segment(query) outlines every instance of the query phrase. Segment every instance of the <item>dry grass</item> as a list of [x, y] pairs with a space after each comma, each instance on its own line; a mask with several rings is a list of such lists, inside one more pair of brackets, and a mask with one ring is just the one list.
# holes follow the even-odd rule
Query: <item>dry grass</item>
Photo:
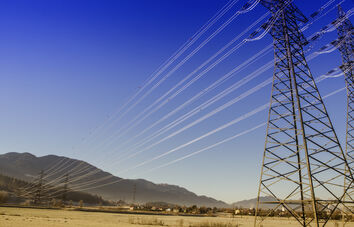
[[202, 223], [190, 225], [190, 227], [237, 227], [241, 226], [239, 224], [225, 223], [208, 222], [204, 222]]
[[[249, 216], [237, 217], [233, 218], [229, 217], [195, 217], [151, 215], [124, 214], [80, 211], [66, 210], [15, 208], [10, 208], [0, 207], [0, 226], [4, 227], [87, 227], [150, 227], [154, 226], [185, 227], [253, 227], [254, 218]], [[273, 218], [264, 223], [262, 227], [297, 227], [298, 223], [292, 219], [282, 218]], [[331, 227], [342, 227], [342, 223], [336, 226], [336, 222], [331, 222], [326, 226]], [[349, 223], [344, 227], [354, 227], [354, 223]]]
[[129, 222], [130, 224], [145, 225], [159, 226], [163, 226], [165, 225], [163, 221], [156, 218], [144, 218], [136, 217], [134, 218], [129, 218]]

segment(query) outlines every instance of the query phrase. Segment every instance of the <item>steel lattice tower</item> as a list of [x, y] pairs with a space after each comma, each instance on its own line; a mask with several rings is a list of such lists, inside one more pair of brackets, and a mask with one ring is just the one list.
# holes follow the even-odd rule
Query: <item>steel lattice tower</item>
[[62, 196], [62, 199], [64, 206], [66, 203], [67, 198], [68, 190], [69, 174], [67, 174], [65, 175], [64, 184]]
[[38, 181], [37, 187], [35, 191], [34, 198], [33, 200], [34, 204], [41, 204], [42, 195], [43, 187], [43, 180], [44, 174], [43, 169], [40, 173], [40, 175]]
[[[266, 137], [255, 217], [255, 226], [266, 221], [265, 218], [280, 212], [291, 215], [303, 226], [324, 226], [333, 215], [344, 211], [348, 215], [348, 205], [343, 199], [353, 183], [353, 178], [350, 169], [345, 173], [348, 163], [340, 144], [304, 55], [303, 47], [307, 42], [305, 38], [299, 29], [298, 22], [306, 22], [305, 16], [298, 10], [294, 4], [283, 0], [261, 0], [262, 5], [271, 11], [274, 23], [270, 31], [273, 39], [275, 62], [270, 106], [268, 120]], [[344, 187], [343, 183], [346, 179], [350, 183]]]
[[[337, 26], [338, 38], [338, 48], [341, 54], [342, 58], [342, 64], [341, 68], [344, 74], [345, 81], [347, 92], [347, 117], [346, 138], [346, 142], [345, 151], [349, 165], [353, 174], [354, 164], [354, 81], [352, 67], [354, 58], [353, 55], [354, 48], [353, 27], [349, 19], [348, 19], [340, 6], [338, 6], [338, 20], [339, 26]], [[349, 200], [353, 200], [354, 196], [354, 188], [352, 187], [349, 192], [349, 197], [345, 198]], [[346, 181], [345, 184], [349, 184]]]

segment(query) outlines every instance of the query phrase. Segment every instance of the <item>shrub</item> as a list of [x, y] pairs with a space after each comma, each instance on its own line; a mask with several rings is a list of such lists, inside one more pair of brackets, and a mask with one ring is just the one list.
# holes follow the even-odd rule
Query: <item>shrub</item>
[[4, 191], [0, 191], [0, 203], [6, 203], [9, 197], [9, 196], [8, 192]]
[[31, 204], [31, 200], [28, 199], [26, 200], [22, 203], [21, 204], [21, 205], [26, 206], [32, 205]]

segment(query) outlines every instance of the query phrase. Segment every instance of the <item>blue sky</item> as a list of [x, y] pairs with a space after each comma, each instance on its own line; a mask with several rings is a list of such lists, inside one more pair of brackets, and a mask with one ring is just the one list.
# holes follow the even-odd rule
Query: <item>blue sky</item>
[[[163, 153], [202, 135], [268, 102], [270, 97], [270, 86], [265, 87], [232, 106], [176, 136], [130, 159], [119, 161], [120, 155], [138, 153], [142, 148], [127, 149], [140, 140], [136, 139], [125, 145], [123, 143], [177, 107], [222, 76], [261, 50], [272, 41], [269, 35], [258, 41], [247, 43], [163, 107], [126, 133], [105, 144], [111, 134], [123, 132], [125, 125], [167, 91], [267, 11], [260, 5], [250, 12], [239, 16], [147, 97], [119, 121], [100, 131], [93, 130], [101, 125], [139, 89], [147, 78], [221, 8], [228, 2], [223, 0], [207, 1], [202, 0], [184, 1], [145, 0], [95, 1], [78, 0], [32, 1], [5, 0], [0, 2], [0, 101], [2, 116], [0, 120], [0, 152], [30, 152], [36, 155], [54, 154], [83, 159], [124, 178], [143, 178], [158, 183], [167, 183], [180, 185], [196, 193], [231, 202], [256, 196], [265, 136], [265, 127], [182, 161], [150, 173], [148, 170], [205, 147], [264, 122], [267, 118], [267, 110], [259, 113], [248, 119], [165, 157], [130, 171], [125, 170], [146, 160]], [[163, 123], [161, 127], [221, 92], [234, 83], [254, 71], [273, 58], [272, 51], [204, 97]], [[345, 91], [324, 100], [341, 141], [343, 141], [345, 132]], [[192, 122], [272, 76], [272, 68], [228, 96], [189, 119], [170, 133]], [[337, 50], [329, 54], [322, 55], [309, 62], [313, 75], [319, 76], [340, 65], [340, 56]], [[242, 6], [246, 1], [240, 0], [234, 7], [192, 45], [166, 72], [177, 64]], [[328, 79], [318, 84], [321, 94], [325, 95], [344, 86], [344, 79]], [[294, 1], [307, 17], [327, 2], [323, 0], [317, 1]], [[304, 32], [307, 37], [336, 18], [335, 9]], [[315, 46], [314, 51], [336, 38], [336, 31], [325, 35]], [[345, 11], [353, 7], [353, 3], [349, 0], [342, 5]], [[145, 135], [151, 135], [158, 127]]]

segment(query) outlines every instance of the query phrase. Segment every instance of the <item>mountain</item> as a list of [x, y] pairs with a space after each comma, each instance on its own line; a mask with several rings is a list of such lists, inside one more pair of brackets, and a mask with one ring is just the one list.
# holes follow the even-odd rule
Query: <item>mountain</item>
[[[257, 198], [253, 198], [253, 199], [244, 200], [236, 202], [232, 204], [232, 207], [247, 208], [255, 208], [257, 203]], [[267, 197], [260, 197], [260, 200], [265, 202], [266, 201], [274, 201], [274, 198], [270, 196], [265, 196]], [[274, 205], [268, 205], [267, 207], [269, 208], [270, 208]], [[263, 205], [263, 207], [266, 207], [266, 206], [267, 205]]]
[[[4, 191], [7, 192], [7, 202], [12, 203], [18, 204], [25, 203], [29, 200], [34, 199], [34, 194], [25, 195], [23, 190], [19, 190], [22, 188], [35, 187], [35, 183], [34, 185], [29, 182], [23, 181], [24, 180], [19, 180], [13, 177], [10, 177], [0, 174], [0, 191]], [[79, 203], [80, 200], [85, 201], [86, 204], [90, 204], [95, 205], [93, 204], [114, 205], [108, 201], [103, 200], [101, 197], [84, 192], [72, 191], [68, 191], [65, 195], [66, 202], [70, 201], [74, 202]], [[47, 193], [53, 194], [51, 195], [51, 199], [57, 199], [59, 205], [59, 201], [63, 199], [63, 194], [57, 192], [63, 188], [54, 188], [48, 189]], [[53, 200], [50, 201], [53, 202]]]
[[0, 155], [0, 174], [2, 174], [26, 181], [32, 181], [39, 178], [39, 174], [43, 169], [43, 175], [46, 183], [58, 179], [51, 184], [62, 184], [68, 179], [68, 187], [77, 191], [82, 191], [101, 196], [107, 200], [124, 200], [128, 202], [132, 202], [135, 196], [135, 202], [139, 203], [154, 202], [163, 202], [188, 206], [192, 205], [214, 207], [230, 207], [226, 203], [209, 197], [196, 195], [195, 193], [191, 192], [186, 189], [175, 185], [163, 184], [158, 184], [142, 179], [133, 180], [120, 178], [99, 169], [92, 165], [83, 161], [54, 155], [50, 155], [37, 157], [29, 153], [15, 153], [13, 152]]

